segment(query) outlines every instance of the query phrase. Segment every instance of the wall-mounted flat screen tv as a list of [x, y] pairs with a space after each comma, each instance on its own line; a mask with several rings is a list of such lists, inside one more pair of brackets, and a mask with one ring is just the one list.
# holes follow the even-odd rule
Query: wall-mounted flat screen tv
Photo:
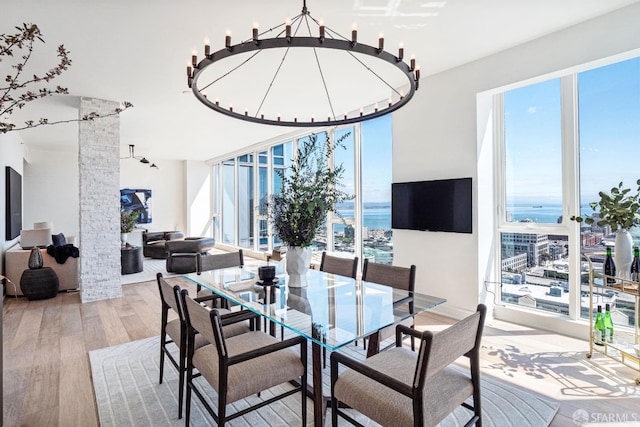
[[436, 231], [466, 233], [472, 233], [472, 178], [467, 178], [395, 183], [392, 184], [392, 228], [427, 231]]
[[5, 217], [6, 221], [5, 238], [7, 241], [18, 237], [22, 228], [22, 192], [21, 175], [11, 167], [6, 166], [5, 171], [5, 202], [6, 210]]

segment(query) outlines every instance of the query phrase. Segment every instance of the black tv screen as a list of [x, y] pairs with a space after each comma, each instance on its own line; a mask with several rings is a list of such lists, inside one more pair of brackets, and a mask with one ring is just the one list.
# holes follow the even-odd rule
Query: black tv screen
[[438, 231], [464, 233], [472, 233], [472, 178], [467, 178], [396, 183], [392, 183], [392, 228], [427, 231]]
[[22, 228], [22, 198], [21, 175], [11, 167], [6, 166], [5, 179], [5, 192], [6, 196], [5, 201], [6, 211], [5, 215], [6, 221], [5, 240], [11, 240], [19, 236]]

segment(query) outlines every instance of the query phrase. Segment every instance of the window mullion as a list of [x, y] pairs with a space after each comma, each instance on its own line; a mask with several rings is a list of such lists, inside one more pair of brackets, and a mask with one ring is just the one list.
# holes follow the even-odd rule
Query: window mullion
[[580, 214], [579, 185], [579, 149], [577, 75], [572, 74], [561, 78], [562, 123], [563, 169], [563, 226], [568, 228], [569, 248], [577, 248], [569, 252], [569, 264], [571, 273], [569, 277], [569, 317], [574, 320], [580, 318], [581, 302], [580, 298], [581, 294], [580, 283], [581, 279], [580, 270], [580, 249], [579, 226], [568, 219], [573, 215]]

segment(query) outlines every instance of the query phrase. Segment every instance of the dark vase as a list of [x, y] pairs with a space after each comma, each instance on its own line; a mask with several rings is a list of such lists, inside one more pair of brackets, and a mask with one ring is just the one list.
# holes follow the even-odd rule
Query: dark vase
[[39, 269], [43, 267], [43, 258], [41, 252], [39, 248], [35, 247], [31, 251], [29, 258], [28, 265], [29, 269]]

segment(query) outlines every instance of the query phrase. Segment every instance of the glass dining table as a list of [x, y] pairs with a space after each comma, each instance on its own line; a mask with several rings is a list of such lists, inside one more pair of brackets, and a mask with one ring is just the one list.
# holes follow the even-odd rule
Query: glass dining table
[[[272, 263], [276, 268], [276, 279], [271, 283], [263, 283], [258, 276], [258, 267], [247, 266], [206, 271], [199, 274], [195, 273], [186, 274], [184, 277], [228, 300], [263, 317], [270, 326], [271, 333], [275, 334], [275, 326], [279, 325], [309, 340], [312, 346], [312, 375], [314, 410], [314, 425], [323, 426], [326, 403], [322, 383], [322, 350], [335, 351], [361, 338], [368, 337], [368, 357], [377, 352], [379, 332], [383, 328], [397, 324], [406, 319], [445, 303], [445, 299], [396, 289], [383, 285], [310, 269], [307, 274], [305, 287], [293, 287], [281, 263]], [[408, 301], [413, 301], [413, 313], [409, 312]]]

